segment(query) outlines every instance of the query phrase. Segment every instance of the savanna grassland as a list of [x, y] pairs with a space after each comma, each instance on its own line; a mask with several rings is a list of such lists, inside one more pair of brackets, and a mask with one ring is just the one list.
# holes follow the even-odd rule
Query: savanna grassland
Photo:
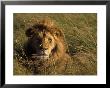
[[93, 13], [79, 13], [69, 14], [71, 13], [65, 14], [53, 14], [55, 13], [47, 14], [42, 14], [44, 13], [39, 14], [29, 13], [31, 14], [19, 13], [15, 13], [13, 14], [14, 22], [14, 44], [14, 60], [13, 58], [14, 75], [31, 75], [31, 71], [33, 68], [32, 69], [26, 68], [23, 63], [25, 63], [25, 60], [23, 59], [27, 58], [24, 52], [23, 47], [24, 44], [27, 39], [25, 32], [27, 28], [28, 27], [37, 21], [42, 20], [40, 19], [50, 18], [57, 26], [63, 30], [65, 37], [67, 43], [69, 48], [69, 54], [71, 55], [72, 59], [72, 65], [69, 66], [69, 64], [68, 64], [68, 68], [65, 74], [70, 75], [96, 75], [97, 73], [97, 14]]

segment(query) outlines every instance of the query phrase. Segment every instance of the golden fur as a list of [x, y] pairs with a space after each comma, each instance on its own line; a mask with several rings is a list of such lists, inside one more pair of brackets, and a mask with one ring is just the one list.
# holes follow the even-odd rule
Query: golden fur
[[[67, 52], [68, 52], [68, 48], [66, 43], [65, 40], [64, 35], [60, 28], [56, 27], [52, 21], [50, 20], [44, 20], [39, 22], [38, 22], [30, 27], [26, 30], [26, 35], [28, 38], [28, 39], [25, 46], [25, 50], [26, 54], [29, 58], [30, 60], [32, 59], [34, 63], [35, 64], [33, 68], [34, 68], [33, 73], [36, 74], [63, 74], [63, 73], [66, 68], [66, 63], [67, 65], [69, 58], [70, 60], [70, 57]], [[48, 57], [46, 60], [42, 54], [42, 52], [48, 56]], [[40, 45], [41, 46], [42, 46], [43, 51], [38, 49], [41, 49]], [[38, 58], [38, 54], [39, 56], [41, 58]], [[40, 39], [42, 40], [39, 40]], [[45, 49], [47, 50], [44, 50]]]

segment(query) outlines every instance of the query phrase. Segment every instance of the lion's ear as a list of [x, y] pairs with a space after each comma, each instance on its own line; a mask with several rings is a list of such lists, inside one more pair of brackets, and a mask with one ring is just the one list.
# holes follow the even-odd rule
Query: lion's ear
[[63, 37], [63, 32], [61, 30], [57, 30], [54, 34], [55, 34], [55, 36], [59, 37]]
[[28, 28], [25, 33], [27, 37], [32, 37], [32, 36], [34, 33], [34, 29], [30, 28]]

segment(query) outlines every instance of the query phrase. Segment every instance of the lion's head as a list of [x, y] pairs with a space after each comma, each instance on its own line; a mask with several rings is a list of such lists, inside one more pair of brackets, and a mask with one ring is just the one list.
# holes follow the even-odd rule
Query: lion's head
[[66, 54], [66, 49], [67, 49], [66, 45], [64, 41], [64, 36], [62, 32], [59, 28], [55, 27], [52, 21], [48, 20], [44, 20], [42, 21], [37, 23], [33, 25], [26, 30], [26, 35], [28, 38], [26, 49], [27, 53], [27, 55], [33, 57], [31, 58], [44, 59], [49, 59], [53, 57], [54, 58], [58, 59], [62, 57], [62, 56], [64, 57], [65, 52]]

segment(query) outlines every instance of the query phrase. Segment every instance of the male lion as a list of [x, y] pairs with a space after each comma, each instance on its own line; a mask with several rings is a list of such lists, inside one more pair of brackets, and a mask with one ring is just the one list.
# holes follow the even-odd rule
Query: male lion
[[52, 21], [48, 20], [44, 20], [40, 22], [38, 22], [30, 27], [26, 30], [26, 35], [28, 38], [28, 39], [25, 46], [25, 50], [26, 54], [29, 58], [30, 59], [34, 61], [35, 62], [34, 64], [34, 68], [35, 68], [33, 72], [35, 74], [64, 74], [65, 68], [66, 70], [66, 65], [70, 57], [67, 52], [68, 48], [67, 49], [67, 44], [65, 42], [64, 35], [60, 29], [54, 25]]

